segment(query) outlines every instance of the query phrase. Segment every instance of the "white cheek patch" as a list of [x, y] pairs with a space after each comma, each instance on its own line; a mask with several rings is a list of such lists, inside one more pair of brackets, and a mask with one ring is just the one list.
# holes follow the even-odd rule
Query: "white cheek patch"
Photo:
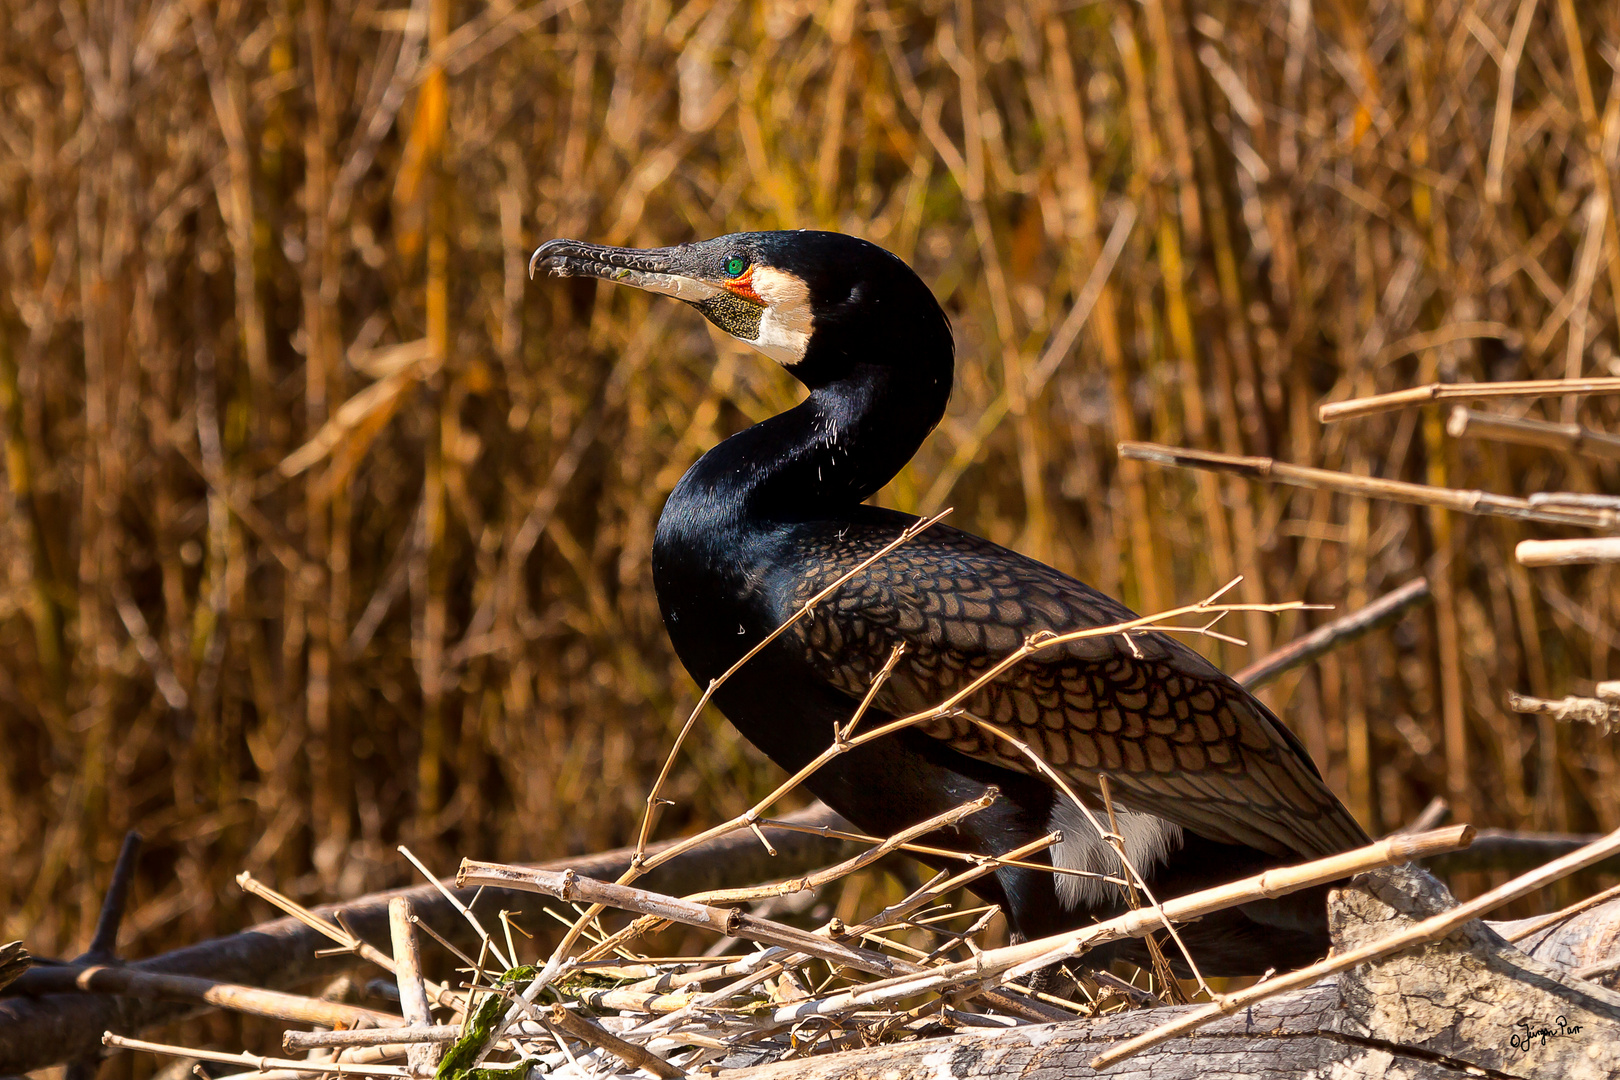
[[790, 367], [804, 359], [814, 326], [808, 286], [801, 278], [785, 271], [759, 266], [752, 271], [749, 282], [753, 291], [765, 304], [759, 326], [758, 337], [748, 343], [783, 366]]

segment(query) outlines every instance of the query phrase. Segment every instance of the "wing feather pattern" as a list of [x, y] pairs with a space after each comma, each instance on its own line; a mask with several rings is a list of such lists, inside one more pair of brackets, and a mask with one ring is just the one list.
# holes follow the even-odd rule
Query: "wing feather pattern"
[[[1249, 846], [1281, 856], [1317, 857], [1364, 844], [1367, 836], [1321, 779], [1300, 744], [1265, 706], [1193, 650], [1163, 633], [1083, 639], [1033, 656], [963, 701], [961, 710], [1021, 739], [1078, 789], [1099, 795], [1098, 773], [1108, 773], [1117, 800], [1129, 809], [1159, 816], [1213, 840]], [[1134, 619], [1125, 606], [1051, 568], [966, 533], [937, 526], [852, 579], [789, 632], [814, 668], [854, 700], [864, 695], [897, 643], [908, 648], [874, 703], [900, 717], [929, 709], [966, 686], [1039, 630], [1059, 633]], [[796, 555], [806, 569], [795, 585], [789, 611], [893, 537], [887, 530], [845, 530], [798, 537]], [[927, 720], [920, 729], [967, 755], [1026, 773], [1037, 771], [1020, 750], [961, 715]]]

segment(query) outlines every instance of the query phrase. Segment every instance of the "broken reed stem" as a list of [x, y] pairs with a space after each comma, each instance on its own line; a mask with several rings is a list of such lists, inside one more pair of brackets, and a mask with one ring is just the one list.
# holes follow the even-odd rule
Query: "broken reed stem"
[[[993, 804], [998, 794], [993, 788], [989, 793], [917, 824], [881, 841], [852, 858], [809, 875], [756, 887], [705, 892], [685, 897], [688, 901], [705, 904], [740, 903], [812, 890], [862, 869], [893, 851], [910, 848], [910, 840], [938, 829], [948, 828]], [[592, 960], [607, 954], [636, 937], [652, 931], [663, 920], [644, 915], [629, 926], [594, 946], [582, 955], [582, 960]]]
[[400, 1017], [349, 1004], [324, 1001], [289, 993], [215, 981], [207, 978], [150, 972], [125, 967], [69, 964], [34, 968], [30, 975], [30, 993], [42, 994], [78, 991], [189, 1002], [292, 1022], [326, 1026], [396, 1026]]
[[88, 961], [111, 961], [116, 955], [117, 937], [124, 913], [129, 889], [143, 843], [143, 837], [136, 830], [129, 830], [125, 836], [109, 884], [90, 945], [81, 959]]
[[1518, 542], [1514, 552], [1516, 561], [1525, 566], [1538, 567], [1620, 562], [1620, 537], [1546, 540], [1526, 540]]
[[[415, 910], [407, 897], [393, 897], [389, 903], [389, 923], [402, 1013], [409, 1027], [426, 1028], [433, 1024], [430, 1006], [421, 971], [420, 948], [413, 924]], [[412, 1073], [425, 1076], [435, 1068], [441, 1055], [438, 1047], [430, 1043], [410, 1046], [407, 1056]]]
[[1620, 436], [1584, 427], [1574, 423], [1560, 423], [1481, 412], [1458, 406], [1453, 408], [1446, 425], [1447, 433], [1455, 438], [1474, 437], [1579, 454], [1596, 460], [1620, 460]]
[[1233, 674], [1232, 679], [1251, 691], [1269, 683], [1288, 671], [1304, 665], [1333, 650], [1397, 619], [1412, 607], [1431, 598], [1431, 591], [1427, 578], [1418, 578], [1403, 585], [1361, 608], [1332, 621], [1274, 650], [1266, 656]]
[[1616, 885], [1578, 901], [1558, 911], [1530, 921], [1510, 933], [1502, 935], [1511, 943], [1516, 943], [1541, 931], [1557, 925], [1583, 912], [1607, 902], [1620, 897], [1620, 885]]
[[546, 1020], [561, 1033], [608, 1052], [618, 1057], [633, 1069], [643, 1069], [665, 1080], [677, 1080], [685, 1075], [684, 1071], [643, 1047], [627, 1041], [569, 1010], [563, 1004], [554, 1004]]
[[[1117, 879], [1105, 874], [1051, 867], [1044, 864], [1028, 862], [1016, 857], [1010, 852], [997, 856], [989, 856], [903, 841], [895, 850], [966, 862], [992, 864], [992, 869], [1003, 867], [1019, 867], [1052, 872], [1056, 874], [1090, 877], [1116, 884], [1122, 883]], [[828, 826], [805, 826], [779, 819], [763, 819], [760, 823], [763, 827], [809, 833], [863, 844], [878, 845], [886, 843], [883, 839], [865, 834], [835, 829]], [[719, 893], [689, 896], [688, 899], [703, 899], [709, 902], [719, 902]], [[1043, 850], [1043, 846], [1037, 846], [1036, 850]]]
[[1620, 376], [1578, 379], [1553, 379], [1456, 384], [1434, 383], [1376, 395], [1322, 404], [1318, 411], [1319, 422], [1328, 423], [1443, 400], [1576, 394], [1592, 395], [1620, 393]]
[[1571, 696], [1555, 700], [1523, 695], [1509, 690], [1508, 703], [1510, 708], [1518, 713], [1548, 715], [1558, 722], [1580, 722], [1598, 726], [1604, 735], [1620, 725], [1620, 685], [1613, 681], [1598, 684], [1595, 698]]
[[1620, 527], [1620, 515], [1612, 511], [1570, 508], [1552, 509], [1521, 498], [1476, 490], [1460, 490], [1290, 464], [1267, 458], [1180, 448], [1151, 443], [1120, 442], [1117, 449], [1121, 457], [1175, 467], [1209, 470], [1308, 488], [1444, 508], [1479, 516], [1500, 516], [1520, 520], [1606, 529]]
[[691, 902], [642, 889], [580, 877], [569, 871], [544, 871], [464, 859], [457, 876], [458, 885], [479, 885], [535, 892], [572, 903], [579, 902], [621, 909], [709, 930], [723, 936], [744, 938], [801, 951], [833, 963], [884, 976], [894, 974], [894, 962], [884, 954], [846, 945], [734, 909]]
[[[335, 942], [339, 947], [376, 965], [391, 974], [396, 974], [396, 966], [393, 958], [339, 926], [323, 918], [271, 887], [257, 880], [247, 870], [237, 874], [236, 882], [243, 891], [263, 899], [286, 914]], [[460, 1000], [453, 990], [441, 983], [426, 979], [425, 985], [433, 1002], [446, 1007], [459, 1007]]]
[[1440, 940], [1461, 925], [1503, 905], [1555, 882], [1620, 851], [1620, 830], [1616, 830], [1597, 841], [1511, 881], [1472, 900], [1390, 936], [1260, 984], [1226, 995], [1177, 1019], [1113, 1047], [1089, 1062], [1091, 1068], [1100, 1070], [1141, 1051], [1192, 1030], [1223, 1015], [1229, 1015], [1256, 1002], [1288, 990], [1306, 986], [1326, 976], [1412, 947]]
[[407, 1044], [453, 1042], [461, 1036], [460, 1025], [431, 1025], [426, 1027], [400, 1027], [321, 1031], [286, 1031], [283, 1035], [283, 1047], [290, 1051], [305, 1051], [314, 1049], [364, 1047], [385, 1047], [398, 1046], [402, 1052]]
[[[979, 866], [954, 876], [942, 873], [901, 901], [875, 914], [860, 924], [833, 936], [842, 941], [859, 941], [867, 935], [895, 924], [941, 897], [966, 886], [1004, 865], [1046, 848], [1057, 842], [1062, 834], [1053, 833], [1015, 849], [998, 858], [984, 858]], [[690, 999], [681, 1007], [681, 1012], [720, 1004], [782, 970], [805, 959], [803, 955], [780, 949], [769, 949], [730, 965], [691, 974], [717, 976], [740, 975], [745, 977], [702, 998]], [[667, 1019], [672, 1023], [682, 1017], [673, 1016]], [[641, 988], [652, 989], [644, 983]]]
[[151, 1042], [121, 1036], [107, 1031], [101, 1039], [105, 1046], [122, 1049], [141, 1050], [177, 1057], [192, 1058], [225, 1064], [244, 1064], [261, 1071], [270, 1069], [285, 1070], [308, 1076], [339, 1075], [394, 1077], [410, 1077], [405, 1066], [360, 1064], [337, 1061], [317, 1061], [275, 1058], [245, 1053], [230, 1053]]

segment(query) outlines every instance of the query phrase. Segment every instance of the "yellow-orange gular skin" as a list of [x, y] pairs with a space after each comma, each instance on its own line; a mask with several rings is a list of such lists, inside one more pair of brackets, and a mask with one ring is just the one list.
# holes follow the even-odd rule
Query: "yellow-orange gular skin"
[[767, 306], [765, 300], [760, 297], [753, 287], [753, 280], [754, 268], [751, 264], [742, 274], [735, 278], [721, 282], [721, 287], [741, 298], [762, 306]]

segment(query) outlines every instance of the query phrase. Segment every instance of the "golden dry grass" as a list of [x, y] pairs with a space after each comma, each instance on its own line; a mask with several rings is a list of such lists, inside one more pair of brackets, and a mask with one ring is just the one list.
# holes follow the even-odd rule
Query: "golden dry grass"
[[[1508, 689], [1556, 697], [1614, 676], [1620, 632], [1613, 570], [1521, 568], [1512, 544], [1554, 530], [1119, 463], [1116, 440], [1147, 439], [1495, 492], [1620, 491], [1618, 465], [1446, 436], [1439, 409], [1319, 426], [1316, 403], [1425, 381], [1610, 374], [1617, 368], [1620, 7], [1584, 0], [1052, 3], [844, 0], [417, 3], [0, 2], [0, 421], [7, 482], [0, 500], [0, 937], [71, 955], [85, 944], [123, 830], [150, 837], [124, 942], [134, 955], [242, 925], [251, 911], [228, 881], [245, 868], [300, 896], [347, 896], [401, 878], [396, 841], [435, 859], [545, 857], [624, 842], [694, 688], [669, 651], [651, 593], [647, 551], [664, 491], [717, 438], [793, 402], [793, 384], [676, 305], [589, 284], [527, 281], [527, 253], [550, 235], [650, 246], [743, 229], [816, 226], [861, 233], [912, 261], [950, 310], [959, 338], [958, 380], [947, 421], [881, 499], [1012, 543], [1149, 611], [1197, 597], [1242, 572], [1240, 598], [1358, 605], [1422, 572], [1434, 578], [1437, 604], [1267, 691], [1370, 830], [1398, 825], [1439, 792], [1476, 824], [1577, 831], [1620, 825], [1620, 749], [1597, 733], [1507, 711]], [[738, 812], [772, 774], [717, 722], [676, 775], [666, 831]], [[1054, 367], [1040, 362], [1117, 225], [1124, 247], [1074, 348]], [[1223, 649], [1232, 667], [1326, 615], [1246, 621], [1249, 650]], [[1616, 431], [1615, 400], [1507, 407]]]

